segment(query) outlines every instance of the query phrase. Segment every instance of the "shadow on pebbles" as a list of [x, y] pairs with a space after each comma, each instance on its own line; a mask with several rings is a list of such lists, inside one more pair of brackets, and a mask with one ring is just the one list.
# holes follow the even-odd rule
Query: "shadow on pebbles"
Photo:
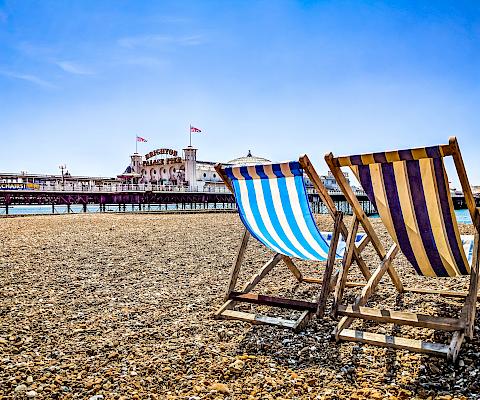
[[[312, 320], [301, 333], [267, 326], [252, 326], [242, 322], [213, 320], [212, 314], [221, 305], [232, 262], [241, 238], [242, 226], [235, 214], [164, 215], [127, 215], [89, 214], [0, 219], [0, 398], [73, 399], [108, 399], [341, 399], [480, 398], [480, 345], [478, 328], [474, 340], [465, 343], [456, 366], [434, 357], [352, 343], [335, 343], [331, 338], [334, 319]], [[457, 315], [462, 304], [457, 300], [408, 294], [399, 296], [385, 277], [381, 289], [368, 304], [441, 315]], [[316, 295], [319, 286], [304, 284], [298, 285], [282, 263], [258, 287], [258, 292], [310, 299]], [[398, 256], [394, 264], [407, 285], [456, 289], [466, 286], [465, 278], [452, 280], [424, 279], [415, 276], [403, 256]], [[373, 332], [393, 333], [428, 340], [447, 341], [449, 337], [425, 330], [362, 322], [363, 328]], [[246, 253], [239, 286], [272, 255], [252, 239]], [[322, 265], [297, 261], [304, 274], [321, 276]], [[262, 314], [290, 316], [289, 311], [255, 307]], [[373, 268], [378, 262], [369, 245], [363, 254]], [[322, 230], [331, 229], [331, 219], [323, 215], [317, 219]], [[379, 222], [373, 221], [386, 245], [388, 240]], [[353, 265], [350, 279], [361, 279]], [[348, 290], [346, 297], [351, 300], [356, 293]], [[472, 227], [460, 226], [462, 232], [468, 233]]]

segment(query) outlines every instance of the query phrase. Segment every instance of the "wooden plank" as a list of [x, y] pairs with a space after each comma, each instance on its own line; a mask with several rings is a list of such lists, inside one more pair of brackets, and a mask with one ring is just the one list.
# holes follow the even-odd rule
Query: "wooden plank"
[[227, 300], [225, 303], [220, 306], [214, 314], [214, 318], [217, 319], [221, 318], [221, 315], [224, 311], [232, 309], [235, 306], [236, 302], [232, 300]]
[[346, 248], [343, 259], [342, 264], [342, 268], [339, 277], [337, 281], [337, 285], [335, 291], [332, 309], [334, 316], [342, 299], [344, 289], [347, 279], [349, 268], [352, 262], [353, 250], [355, 246], [355, 240], [359, 225], [359, 220], [354, 216], [352, 223], [352, 226], [348, 234], [346, 241]]
[[459, 146], [456, 137], [449, 137], [449, 145], [453, 151], [452, 152], [453, 159], [462, 188], [464, 196], [465, 201], [469, 210], [473, 225], [474, 225], [480, 234], [480, 214], [476, 206], [475, 199], [472, 192]]
[[[350, 204], [356, 216], [359, 220], [370, 239], [373, 246], [382, 261], [386, 255], [386, 251], [381, 243], [371, 223], [362, 208], [340, 168], [335, 166], [333, 154], [330, 153], [325, 155], [325, 159], [337, 183], [341, 189], [346, 199]], [[389, 275], [398, 292], [403, 292], [403, 287], [400, 278], [393, 267], [389, 267], [388, 270]]]
[[339, 339], [344, 340], [360, 342], [378, 346], [387, 347], [425, 353], [434, 355], [447, 357], [449, 348], [449, 346], [444, 344], [426, 342], [419, 340], [373, 333], [360, 331], [358, 330], [344, 329], [339, 336]]
[[[382, 278], [384, 274], [388, 269], [393, 259], [399, 251], [398, 245], [394, 244], [389, 250], [383, 261], [373, 274], [365, 287], [363, 287], [361, 294], [357, 296], [353, 305], [356, 306], [363, 306], [368, 300], [375, 290], [378, 284]], [[353, 322], [353, 318], [349, 317], [343, 317], [339, 322], [335, 330], [335, 334], [337, 339], [342, 330], [348, 328], [351, 324]]]
[[234, 290], [238, 277], [238, 276], [244, 256], [245, 250], [247, 246], [250, 235], [249, 230], [245, 229], [239, 249], [232, 269], [229, 284], [225, 296], [225, 300], [229, 299], [228, 298], [230, 293]]
[[251, 323], [252, 324], [265, 324], [283, 327], [284, 328], [294, 329], [296, 326], [296, 321], [276, 317], [272, 317], [232, 310], [225, 310], [218, 318], [225, 319], [233, 319]]
[[[330, 292], [331, 278], [333, 270], [335, 263], [336, 251], [338, 243], [340, 236], [340, 226], [343, 220], [343, 213], [337, 211], [335, 214], [334, 230], [332, 239], [329, 248], [328, 256], [322, 284], [320, 293], [318, 299], [318, 304], [316, 312], [317, 317], [322, 318], [324, 314], [324, 311], [326, 306], [327, 298]], [[352, 251], [353, 254], [353, 248]]]
[[309, 310], [305, 310], [297, 320], [293, 328], [294, 332], [300, 332], [307, 324], [311, 318], [312, 314], [313, 315]]
[[474, 329], [474, 325], [476, 309], [476, 301], [478, 293], [479, 279], [479, 259], [478, 255], [479, 249], [479, 235], [477, 232], [474, 237], [474, 242], [472, 262], [470, 274], [470, 280], [468, 296], [466, 298], [464, 308], [464, 312], [462, 312], [462, 316], [464, 316], [466, 325], [466, 335], [471, 339], [473, 339]]
[[250, 281], [245, 284], [241, 291], [244, 293], [251, 291], [271, 270], [282, 258], [282, 254], [277, 253], [263, 266], [258, 270], [256, 274], [253, 275]]
[[222, 179], [228, 189], [234, 194], [234, 191], [229, 179], [225, 172], [221, 163], [217, 163], [214, 167], [217, 173]]
[[406, 325], [446, 331], [455, 331], [463, 329], [465, 325], [463, 321], [456, 318], [438, 317], [414, 313], [364, 307], [340, 305], [338, 309], [338, 315], [346, 316], [368, 320], [377, 321], [383, 323], [391, 323], [399, 325]]
[[447, 358], [453, 362], [457, 362], [456, 361], [457, 358], [463, 342], [464, 340], [465, 335], [464, 331], [458, 331], [453, 334], [452, 339], [449, 345], [448, 350]]
[[[429, 289], [408, 287], [404, 289], [404, 292], [409, 292], [423, 294], [428, 294], [439, 295], [445, 297], [462, 298], [467, 297], [468, 293], [467, 292], [447, 291], [431, 289]], [[480, 299], [480, 296], [477, 297]]]
[[265, 305], [274, 307], [285, 308], [303, 311], [305, 310], [316, 311], [317, 309], [317, 303], [301, 300], [291, 299], [265, 295], [248, 293], [244, 293], [232, 292], [230, 295], [230, 300], [249, 303]]
[[362, 240], [355, 246], [357, 246], [357, 250], [360, 254], [370, 242], [370, 239], [368, 235], [365, 235]]
[[303, 278], [302, 279], [302, 274], [298, 268], [297, 268], [293, 262], [293, 261], [289, 256], [283, 255], [283, 257], [282, 258], [285, 263], [289, 269], [295, 277], [299, 282], [302, 282]]
[[[303, 282], [307, 283], [322, 284], [323, 280], [318, 278], [308, 277], [304, 277], [303, 280]], [[357, 282], [347, 281], [345, 285], [347, 287], [362, 287], [366, 285], [366, 283], [361, 282]]]
[[[300, 164], [314, 186], [317, 192], [326, 206], [331, 216], [334, 218], [337, 211], [336, 207], [331, 197], [322, 182], [321, 179], [306, 154], [303, 154], [299, 159]], [[363, 248], [354, 248], [354, 258], [367, 281], [370, 277], [371, 273], [360, 254], [363, 249], [368, 243], [368, 241], [364, 243]], [[348, 230], [344, 222], [342, 220], [341, 229], [342, 237], [345, 241], [348, 235]]]

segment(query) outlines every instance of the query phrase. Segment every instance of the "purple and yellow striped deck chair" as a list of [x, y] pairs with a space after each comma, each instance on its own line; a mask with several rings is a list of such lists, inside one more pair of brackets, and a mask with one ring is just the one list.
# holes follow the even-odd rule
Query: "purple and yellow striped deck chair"
[[[245, 227], [245, 233], [232, 272], [225, 302], [215, 315], [219, 318], [239, 319], [255, 323], [265, 323], [300, 330], [313, 312], [322, 317], [325, 305], [326, 297], [335, 283], [336, 274], [331, 274], [336, 260], [343, 260], [346, 245], [347, 229], [343, 223], [342, 214], [336, 210], [335, 206], [309, 161], [306, 155], [298, 161], [275, 164], [234, 167], [224, 167], [218, 163], [216, 170], [234, 194], [240, 218]], [[282, 259], [299, 282], [322, 283], [322, 288], [316, 302], [311, 302], [252, 294], [252, 290], [269, 271]], [[252, 236], [275, 254], [271, 260], [267, 262], [239, 292], [234, 291], [248, 237]], [[304, 173], [308, 175], [335, 220], [333, 233], [323, 232], [318, 229], [311, 210], [305, 184]], [[240, 302], [254, 303], [303, 311], [298, 320], [290, 320], [234, 311], [235, 304]], [[314, 261], [327, 262], [323, 280], [303, 276], [291, 258]], [[352, 240], [355, 251], [355, 260], [367, 271], [365, 276], [369, 278], [369, 271], [359, 255], [367, 242], [365, 234], [357, 234]]]
[[[396, 151], [340, 157], [335, 157], [330, 153], [325, 158], [331, 170], [360, 222], [369, 236], [383, 262], [351, 306], [341, 306], [337, 298], [337, 313], [343, 316], [335, 332], [337, 338], [443, 355], [450, 359], [456, 359], [465, 335], [472, 337], [478, 285], [478, 247], [479, 215], [466, 173], [457, 140], [453, 136], [447, 145], [443, 145]], [[424, 293], [438, 293], [428, 289], [403, 288], [390, 262], [399, 248], [418, 274], [427, 277], [455, 277], [470, 274], [470, 285], [468, 293], [464, 293], [466, 300], [460, 318], [443, 318], [417, 314], [373, 309], [364, 306], [386, 270], [390, 273], [400, 292], [410, 291]], [[376, 334], [348, 329], [354, 318], [378, 321], [382, 323], [402, 324], [453, 332], [452, 341], [447, 345]], [[349, 166], [378, 212], [383, 223], [394, 242], [388, 258], [369, 221], [359, 207], [358, 201], [345, 181], [340, 168]], [[466, 201], [477, 235], [460, 235], [456, 219], [446, 171], [443, 159], [452, 155]], [[349, 271], [342, 271], [340, 282], [345, 279], [342, 275]]]

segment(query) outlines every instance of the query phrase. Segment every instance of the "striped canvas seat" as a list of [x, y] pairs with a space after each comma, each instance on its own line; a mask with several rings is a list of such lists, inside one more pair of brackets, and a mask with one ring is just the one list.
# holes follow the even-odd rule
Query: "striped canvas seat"
[[443, 160], [447, 148], [443, 145], [417, 149], [359, 155], [339, 158], [339, 165], [348, 165], [356, 176], [370, 200], [374, 205], [393, 240], [397, 243], [419, 275], [440, 277], [465, 275], [470, 273], [473, 248], [473, 236], [460, 236], [455, 215], [446, 172]]
[[[235, 197], [241, 219], [250, 234], [270, 249], [277, 253], [305, 260], [327, 261], [331, 234], [319, 231], [313, 217], [309, 203], [304, 180], [304, 174], [299, 162], [285, 162], [287, 163], [224, 168], [225, 172], [230, 180], [234, 189]], [[345, 242], [340, 240], [336, 250], [336, 259], [342, 259], [345, 249]], [[361, 242], [365, 234], [357, 234], [356, 243]]]

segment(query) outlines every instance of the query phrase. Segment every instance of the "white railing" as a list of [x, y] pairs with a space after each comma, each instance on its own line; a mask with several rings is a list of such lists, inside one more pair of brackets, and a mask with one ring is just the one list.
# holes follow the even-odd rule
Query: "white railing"
[[[140, 184], [131, 184], [111, 183], [100, 185], [94, 185], [78, 183], [68, 183], [60, 184], [41, 184], [34, 189], [24, 189], [18, 188], [14, 191], [30, 191], [63, 192], [83, 192], [87, 193], [98, 192], [110, 193], [127, 192], [145, 192], [149, 191], [156, 192], [168, 192], [225, 193], [231, 193], [225, 186], [206, 186], [190, 188], [189, 187], [172, 185]], [[328, 192], [331, 195], [342, 195], [341, 190], [329, 189]], [[365, 196], [364, 190], [354, 190], [355, 196]], [[307, 188], [307, 193], [312, 194], [316, 193], [315, 188]]]
[[34, 191], [69, 192], [140, 192], [152, 191], [157, 192], [191, 192], [214, 193], [226, 193], [230, 191], [225, 187], [219, 186], [208, 186], [191, 188], [183, 186], [169, 185], [136, 184], [123, 184], [117, 183], [98, 185], [87, 185], [79, 183], [66, 183], [64, 184], [40, 184], [36, 189], [17, 189], [16, 191], [28, 190], [29, 191], [36, 190]]

